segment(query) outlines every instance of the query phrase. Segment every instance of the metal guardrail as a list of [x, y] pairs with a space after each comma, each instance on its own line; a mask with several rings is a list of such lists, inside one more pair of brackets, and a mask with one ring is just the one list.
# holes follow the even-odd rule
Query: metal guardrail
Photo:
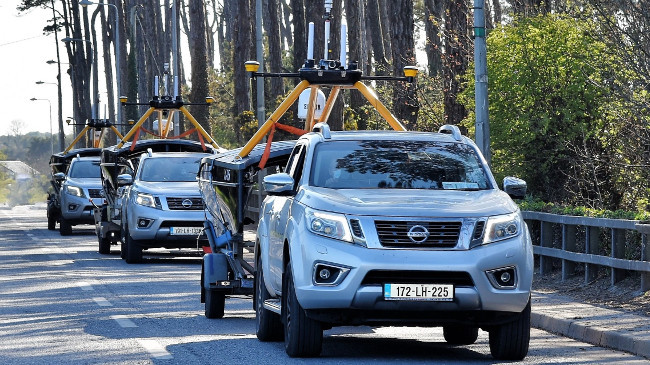
[[[610, 271], [612, 285], [626, 277], [626, 271], [634, 271], [639, 272], [641, 278], [640, 291], [650, 290], [650, 246], [647, 241], [650, 233], [650, 224], [642, 224], [637, 221], [614, 219], [568, 216], [537, 212], [525, 211], [521, 213], [529, 226], [531, 234], [538, 243], [534, 245], [534, 254], [539, 257], [539, 270], [542, 275], [549, 273], [553, 268], [553, 261], [561, 260], [562, 274], [562, 280], [566, 280], [570, 276], [574, 275], [578, 264], [584, 264], [585, 284], [597, 278], [599, 267], [607, 267]], [[637, 259], [626, 258], [626, 254], [631, 251], [640, 252]]]

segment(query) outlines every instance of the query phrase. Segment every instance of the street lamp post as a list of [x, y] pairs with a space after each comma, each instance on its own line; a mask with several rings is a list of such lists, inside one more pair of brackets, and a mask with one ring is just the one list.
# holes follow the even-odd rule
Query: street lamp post
[[32, 98], [29, 100], [34, 101], [47, 101], [49, 105], [49, 114], [50, 126], [50, 130], [51, 154], [53, 154], [54, 147], [53, 138], [52, 116], [51, 109], [51, 102], [49, 99], [41, 98]]
[[[39, 85], [43, 84], [56, 85], [59, 92], [58, 97], [58, 117], [60, 122], [59, 125], [59, 133], [58, 133], [60, 141], [60, 150], [63, 151], [64, 147], [60, 137], [64, 135], [63, 133], [62, 126], [62, 109], [61, 88], [59, 82], [55, 83], [39, 81], [37, 81], [34, 83]], [[52, 124], [51, 127], [51, 133], [53, 128], [52, 129]]]
[[[117, 92], [117, 96], [116, 100], [120, 100], [119, 99], [121, 95], [120, 58], [119, 16], [119, 10], [115, 4], [101, 3], [95, 3], [91, 1], [87, 0], [80, 0], [79, 5], [86, 7], [89, 5], [95, 5], [108, 6], [112, 7], [115, 11], [115, 48], [116, 70]], [[117, 124], [122, 123], [121, 114], [121, 108], [118, 104], [117, 109]]]

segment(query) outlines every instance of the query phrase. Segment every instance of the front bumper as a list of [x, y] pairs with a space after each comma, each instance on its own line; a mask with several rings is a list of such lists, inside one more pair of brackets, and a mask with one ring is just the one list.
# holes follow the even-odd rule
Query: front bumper
[[[87, 197], [79, 197], [64, 193], [61, 196], [61, 204], [60, 209], [62, 218], [74, 225], [79, 224], [95, 224], [94, 215], [93, 211], [94, 207]], [[104, 204], [104, 198], [94, 198], [93, 201], [98, 207]]]
[[[184, 248], [195, 248], [197, 245], [197, 239], [199, 235], [190, 234], [186, 235], [171, 235], [171, 227], [196, 227], [203, 228], [203, 222], [205, 218], [203, 210], [189, 211], [169, 210], [165, 210], [147, 207], [129, 202], [127, 210], [127, 222], [131, 238], [138, 241], [140, 245], [147, 247]], [[207, 241], [204, 234], [201, 234], [199, 239]]]
[[[512, 314], [521, 312], [527, 304], [530, 296], [533, 270], [533, 259], [529, 236], [527, 231], [515, 238], [474, 248], [470, 250], [392, 249], [372, 249], [315, 235], [307, 231], [294, 232], [293, 237], [301, 237], [294, 243], [303, 242], [290, 247], [297, 298], [303, 308], [317, 317], [315, 313], [327, 313], [334, 309], [368, 315], [373, 314], [374, 320], [411, 317], [416, 318], [433, 317], [443, 320], [453, 312], [462, 313], [486, 313], [478, 317], [499, 317], [498, 313]], [[455, 292], [453, 301], [444, 302], [436, 301], [385, 300], [383, 294], [383, 283], [411, 283], [454, 284]], [[348, 268], [347, 275], [336, 285], [316, 285], [314, 271], [317, 264]], [[490, 281], [486, 272], [505, 267], [515, 267], [517, 280], [515, 287], [505, 289], [496, 287]], [[382, 273], [377, 279], [376, 272]], [[418, 273], [424, 274], [420, 279]]]

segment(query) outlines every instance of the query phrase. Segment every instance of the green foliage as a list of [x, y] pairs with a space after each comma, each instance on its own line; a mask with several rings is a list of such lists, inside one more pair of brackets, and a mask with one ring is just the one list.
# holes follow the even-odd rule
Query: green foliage
[[[515, 175], [527, 179], [531, 193], [549, 201], [564, 201], [571, 204], [588, 205], [596, 208], [632, 206], [631, 198], [626, 200], [627, 188], [641, 182], [639, 174], [628, 176], [616, 165], [630, 163], [623, 152], [622, 126], [634, 119], [628, 110], [626, 101], [613, 95], [612, 90], [623, 85], [633, 85], [632, 76], [609, 51], [607, 45], [594, 36], [599, 32], [597, 24], [584, 19], [579, 21], [560, 14], [517, 19], [512, 25], [501, 26], [493, 30], [488, 37], [489, 109], [493, 172], [499, 180], [508, 175]], [[471, 67], [465, 89], [460, 99], [470, 111], [474, 110], [474, 75]], [[473, 131], [474, 115], [472, 111], [462, 125]]]
[[550, 202], [545, 202], [541, 200], [528, 197], [527, 198], [518, 202], [519, 207], [523, 211], [532, 211], [549, 213], [563, 215], [580, 216], [600, 218], [621, 219], [646, 221], [650, 219], [650, 211], [635, 211], [617, 210], [595, 209], [583, 206], [577, 206], [561, 205]]

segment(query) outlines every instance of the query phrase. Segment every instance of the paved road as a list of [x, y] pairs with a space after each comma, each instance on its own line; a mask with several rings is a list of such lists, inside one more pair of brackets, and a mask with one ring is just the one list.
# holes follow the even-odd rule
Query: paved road
[[[73, 228], [73, 236], [61, 237], [57, 231], [47, 231], [44, 207], [19, 207], [12, 210], [0, 210], [0, 364], [61, 364], [84, 363], [139, 364], [192, 363], [197, 364], [303, 364], [360, 364], [451, 363], [486, 364], [496, 363], [490, 358], [486, 332], [481, 332], [478, 342], [473, 346], [455, 347], [445, 345], [441, 329], [390, 327], [386, 328], [348, 327], [326, 331], [322, 357], [315, 359], [290, 359], [285, 355], [282, 343], [260, 343], [255, 337], [254, 312], [249, 298], [227, 299], [225, 319], [208, 321], [203, 315], [203, 307], [199, 301], [200, 260], [196, 257], [174, 257], [163, 253], [146, 259], [144, 264], [126, 265], [115, 250], [110, 256], [97, 254], [97, 241], [90, 226]], [[521, 364], [588, 364], [595, 363], [628, 364], [647, 364], [649, 360], [579, 342], [538, 330], [533, 330], [529, 355]]]

